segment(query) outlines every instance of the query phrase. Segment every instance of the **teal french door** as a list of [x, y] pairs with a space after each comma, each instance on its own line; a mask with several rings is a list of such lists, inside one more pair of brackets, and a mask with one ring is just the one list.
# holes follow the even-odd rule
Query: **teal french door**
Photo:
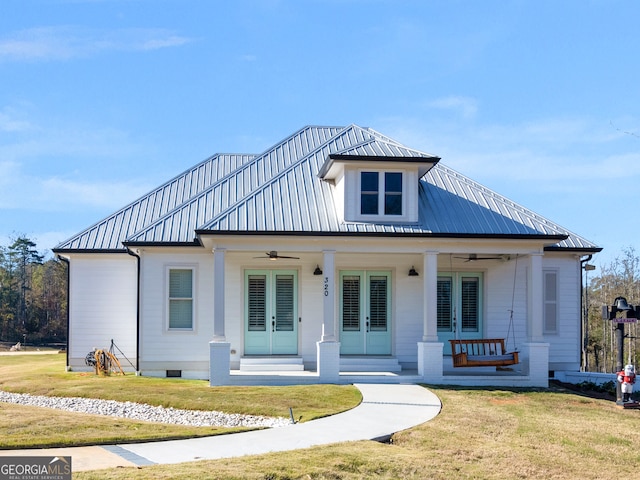
[[295, 355], [298, 351], [297, 272], [281, 270], [250, 270], [245, 273], [245, 355]]
[[462, 339], [478, 339], [483, 337], [482, 313], [483, 309], [482, 300], [483, 296], [482, 283], [482, 275], [478, 273], [457, 272], [455, 273], [439, 273], [437, 283], [437, 317], [438, 339], [444, 343], [444, 354], [451, 354], [451, 348], [448, 340], [457, 338]]
[[342, 271], [340, 275], [340, 334], [341, 354], [348, 355], [391, 355], [391, 273], [382, 271]]

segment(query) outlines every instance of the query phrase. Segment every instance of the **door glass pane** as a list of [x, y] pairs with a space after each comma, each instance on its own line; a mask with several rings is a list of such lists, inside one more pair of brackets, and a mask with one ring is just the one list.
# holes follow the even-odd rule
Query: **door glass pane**
[[379, 176], [378, 172], [361, 172], [361, 214], [367, 214], [378, 215], [378, 197], [379, 187], [378, 180]]
[[355, 275], [353, 276], [344, 276], [342, 282], [343, 283], [342, 287], [342, 307], [343, 311], [342, 313], [343, 331], [360, 331], [360, 277]]
[[266, 331], [266, 276], [262, 275], [250, 275], [248, 278], [248, 331]]
[[276, 331], [294, 331], [294, 279], [293, 275], [276, 275]]
[[370, 296], [369, 300], [370, 320], [370, 331], [387, 331], [387, 276], [370, 276]]
[[439, 331], [451, 332], [453, 330], [452, 325], [452, 279], [449, 277], [440, 277], [437, 282], [437, 327]]
[[464, 277], [466, 278], [462, 278], [461, 289], [461, 303], [462, 313], [461, 317], [462, 325], [462, 331], [471, 332], [477, 332], [479, 324], [479, 278]]

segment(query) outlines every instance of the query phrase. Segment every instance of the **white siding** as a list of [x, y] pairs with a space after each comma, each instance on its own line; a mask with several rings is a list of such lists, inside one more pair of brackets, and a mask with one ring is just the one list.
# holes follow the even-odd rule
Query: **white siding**
[[323, 275], [314, 276], [313, 271], [317, 265], [322, 265], [322, 256], [320, 255], [314, 263], [312, 262], [306, 264], [301, 271], [299, 276], [300, 286], [300, 297], [299, 310], [301, 321], [299, 324], [301, 354], [306, 365], [314, 366], [317, 362], [316, 353], [317, 348], [316, 344], [320, 339], [322, 334], [323, 312]]
[[[159, 249], [142, 252], [141, 299], [141, 338], [140, 367], [143, 374], [164, 376], [167, 370], [182, 370], [182, 377], [208, 378], [209, 348], [208, 343], [213, 335], [213, 255], [209, 253], [187, 253], [178, 249]], [[194, 268], [194, 329], [187, 331], [169, 331], [168, 326], [168, 317], [167, 313], [168, 301], [167, 279], [168, 269], [181, 267]]]
[[[70, 261], [70, 287], [69, 310], [70, 320], [69, 339], [69, 363], [72, 368], [86, 368], [84, 361], [85, 355], [95, 348], [109, 349], [112, 338], [117, 346], [135, 366], [136, 357], [137, 319], [137, 267], [135, 258], [126, 254], [93, 254], [89, 255], [73, 255]], [[123, 368], [129, 364], [122, 359]]]
[[[156, 249], [142, 253], [142, 271], [141, 368], [143, 374], [164, 375], [166, 370], [182, 370], [185, 377], [208, 378], [209, 344], [213, 336], [213, 254], [204, 250]], [[322, 266], [321, 252], [299, 253], [300, 259], [281, 259], [275, 262], [259, 258], [260, 252], [227, 252], [225, 259], [225, 336], [231, 347], [231, 367], [237, 369], [244, 352], [244, 272], [248, 269], [295, 269], [298, 273], [298, 355], [302, 356], [307, 368], [315, 368], [317, 349], [316, 343], [321, 339], [323, 312], [323, 276], [312, 275], [316, 265]], [[423, 290], [422, 253], [342, 253], [337, 251], [335, 279], [341, 270], [380, 270], [392, 272], [392, 353], [405, 368], [415, 369], [417, 362], [417, 344], [423, 337]], [[470, 268], [483, 274], [483, 337], [507, 338], [507, 347], [522, 350], [527, 340], [527, 283], [529, 263], [527, 256], [512, 257], [508, 262], [493, 261], [468, 267], [466, 263], [455, 265], [454, 270]], [[557, 271], [559, 284], [559, 326], [557, 334], [544, 337], [550, 344], [551, 368], [579, 367], [579, 266], [573, 256], [545, 255], [542, 268]], [[193, 331], [169, 331], [167, 327], [167, 298], [166, 275], [169, 267], [188, 267], [194, 269], [195, 322]], [[131, 293], [135, 292], [135, 260], [124, 259], [129, 270]], [[339, 286], [336, 281], [335, 329], [339, 334]], [[131, 324], [135, 327], [135, 298], [129, 298]], [[408, 277], [410, 266], [417, 266], [419, 277]], [[510, 318], [512, 306], [515, 343], [510, 332]], [[448, 270], [444, 256], [440, 260], [440, 270]], [[112, 282], [122, 289], [122, 283], [112, 276]], [[135, 328], [131, 328], [131, 338], [135, 339]], [[109, 278], [103, 272], [99, 278]]]
[[[509, 350], [516, 349], [521, 350], [523, 343], [527, 342], [527, 269], [528, 257], [512, 257], [510, 261], [495, 264], [484, 276], [485, 299], [484, 338], [503, 338], [507, 339], [506, 346]], [[513, 322], [511, 322], [511, 310], [513, 310]]]
[[[395, 329], [395, 355], [404, 368], [417, 369], [417, 343], [423, 340], [423, 297], [422, 292], [424, 277], [421, 270], [422, 260], [421, 255], [412, 261], [410, 256], [399, 260], [399, 264], [403, 265], [397, 269], [394, 280], [393, 301]], [[412, 265], [420, 271], [418, 277], [409, 277], [408, 272]]]
[[581, 326], [580, 303], [580, 265], [579, 260], [572, 256], [550, 256], [543, 258], [543, 269], [557, 271], [558, 293], [558, 325], [557, 334], [545, 334], [545, 341], [550, 342], [550, 370], [579, 370], [580, 364], [580, 344]]

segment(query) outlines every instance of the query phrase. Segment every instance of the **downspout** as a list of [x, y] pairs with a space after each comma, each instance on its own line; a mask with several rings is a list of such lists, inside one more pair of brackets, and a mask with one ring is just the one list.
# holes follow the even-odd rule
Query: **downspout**
[[581, 348], [581, 371], [586, 371], [586, 362], [587, 348], [585, 334], [586, 331], [585, 326], [588, 321], [588, 311], [585, 307], [584, 289], [583, 280], [583, 272], [585, 264], [592, 259], [593, 255], [589, 254], [584, 260], [580, 260], [580, 297], [581, 301], [580, 303], [581, 317], [582, 319], [580, 328]]
[[70, 366], [69, 362], [70, 358], [70, 320], [70, 260], [60, 255], [56, 257], [67, 265], [66, 286], [67, 305], [66, 318], [66, 329], [67, 333], [66, 346], [66, 372], [70, 371]]
[[139, 254], [127, 247], [127, 253], [137, 259], [137, 293], [136, 297], [137, 301], [136, 322], [136, 365], [135, 367], [136, 371], [136, 375], [140, 375], [139, 357], [140, 357], [140, 308], [141, 278], [141, 258]]

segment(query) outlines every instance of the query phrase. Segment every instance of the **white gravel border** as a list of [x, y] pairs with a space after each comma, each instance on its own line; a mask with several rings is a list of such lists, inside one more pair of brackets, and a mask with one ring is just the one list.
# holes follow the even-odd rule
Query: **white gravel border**
[[48, 408], [88, 414], [94, 414], [167, 424], [172, 424], [190, 426], [245, 427], [281, 427], [291, 424], [290, 420], [282, 417], [269, 417], [235, 414], [228, 414], [216, 411], [202, 411], [167, 408], [131, 402], [124, 402], [74, 397], [53, 397], [11, 393], [0, 390], [0, 402]]

